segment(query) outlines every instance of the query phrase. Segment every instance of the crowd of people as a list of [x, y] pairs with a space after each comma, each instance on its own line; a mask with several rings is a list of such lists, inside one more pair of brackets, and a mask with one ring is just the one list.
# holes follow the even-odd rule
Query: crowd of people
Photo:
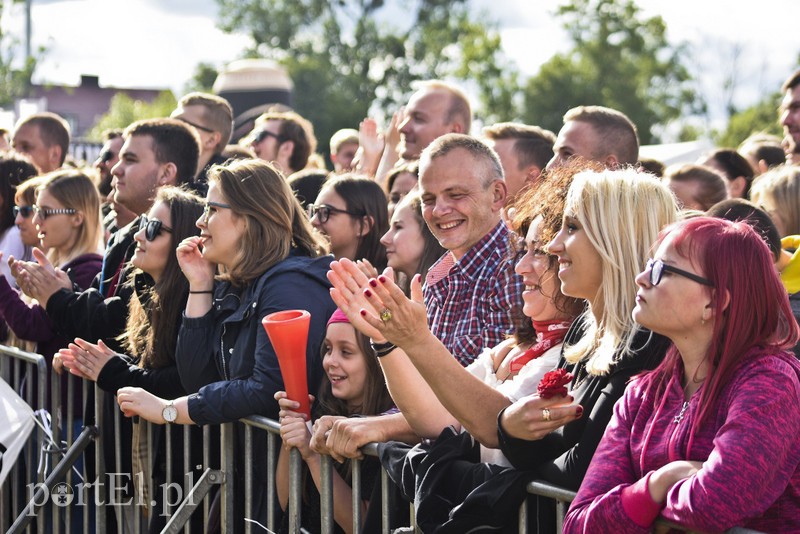
[[[441, 81], [422, 82], [383, 132], [370, 117], [330, 138], [331, 173], [325, 170], [311, 123], [293, 111], [268, 111], [255, 120], [253, 132], [233, 146], [231, 105], [214, 94], [185, 95], [169, 118], [146, 119], [109, 133], [92, 168], [67, 160], [70, 130], [64, 118], [45, 112], [20, 119], [11, 133], [11, 149], [0, 154], [0, 305], [4, 343], [35, 349], [62, 380], [70, 373], [107, 391], [101, 414], [76, 390], [59, 404], [73, 406], [76, 426], [101, 421], [120, 410], [125, 416], [121, 450], [104, 447], [105, 462], [144, 475], [131, 491], [143, 498], [150, 532], [166, 524], [165, 502], [147, 489], [183, 477], [182, 440], [193, 441], [191, 468], [202, 465], [200, 428], [260, 415], [279, 421], [283, 446], [276, 465], [277, 501], [286, 510], [289, 498], [289, 451], [297, 448], [303, 461], [302, 524], [310, 533], [320, 528], [321, 455], [334, 458], [333, 513], [338, 531], [353, 532], [352, 462], [367, 443], [378, 442], [379, 458], [364, 460], [360, 481], [364, 533], [380, 529], [380, 468], [397, 488], [395, 527], [403, 528], [410, 501], [422, 532], [517, 531], [520, 505], [529, 498], [528, 530], [555, 532], [555, 504], [550, 499], [528, 497], [527, 483], [539, 479], [578, 493], [564, 521], [564, 532], [649, 532], [659, 517], [689, 530], [717, 533], [738, 525], [765, 532], [800, 532], [800, 364], [797, 359], [800, 307], [800, 70], [787, 79], [778, 112], [785, 139], [756, 132], [737, 148], [721, 148], [678, 166], [640, 160], [637, 128], [623, 112], [592, 104], [569, 109], [557, 134], [534, 125], [500, 122], [473, 133], [471, 104], [462, 89]], [[272, 312], [303, 309], [311, 315], [305, 358], [311, 415], [287, 396], [277, 354], [261, 321]], [[256, 485], [267, 483], [267, 455], [257, 445], [251, 466], [235, 455], [237, 495], [244, 495], [243, 472], [250, 468]], [[269, 503], [261, 490], [248, 495], [254, 520], [264, 520]], [[131, 516], [111, 511], [109, 530], [131, 529]], [[215, 522], [195, 512], [192, 528]], [[148, 437], [141, 421], [164, 425]]]

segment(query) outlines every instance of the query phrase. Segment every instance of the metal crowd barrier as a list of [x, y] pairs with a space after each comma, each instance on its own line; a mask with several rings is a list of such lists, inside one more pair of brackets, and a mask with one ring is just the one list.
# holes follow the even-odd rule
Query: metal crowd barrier
[[[113, 518], [117, 525], [117, 532], [137, 534], [148, 530], [148, 523], [159, 495], [165, 525], [162, 531], [170, 533], [208, 531], [208, 517], [217, 514], [221, 532], [230, 534], [242, 526], [245, 533], [276, 532], [280, 527], [283, 514], [277, 506], [276, 467], [281, 443], [279, 422], [264, 417], [252, 416], [235, 423], [202, 428], [202, 439], [198, 440], [196, 427], [156, 426], [142, 420], [137, 423], [145, 444], [143, 460], [148, 472], [127, 472], [122, 459], [131, 454], [123, 432], [125, 419], [117, 408], [111, 421], [104, 421], [104, 393], [94, 386], [96, 423], [74, 432], [74, 388], [82, 386], [84, 404], [90, 391], [88, 383], [71, 376], [67, 382], [66, 413], [61, 414], [61, 380], [52, 380], [50, 404], [52, 440], [40, 426], [34, 430], [7, 481], [0, 489], [0, 532], [31, 532], [35, 521], [35, 532], [108, 532]], [[0, 345], [0, 375], [35, 409], [47, 408], [47, 393], [44, 387], [35, 388], [33, 383], [46, 384], [47, 368], [43, 356]], [[302, 460], [297, 449], [290, 452], [288, 527], [290, 533], [302, 533]], [[320, 513], [322, 534], [334, 532], [332, 458], [323, 456], [321, 464]], [[526, 487], [529, 494], [556, 500], [556, 527], [561, 533], [565, 512], [575, 493], [541, 481], [533, 481]], [[355, 459], [352, 463], [353, 532], [361, 532], [362, 524], [361, 461]], [[381, 469], [381, 532], [388, 533], [392, 522], [390, 500], [393, 487], [385, 470]], [[163, 432], [166, 480], [156, 488], [150, 473], [158, 453], [153, 439], [156, 431]], [[79, 489], [72, 495], [83, 507], [54, 505], [54, 491], [60, 484]], [[151, 503], [143, 502], [139, 491], [122, 490], [114, 481], [133, 483], [137, 479]], [[113, 471], [105, 465], [103, 450], [106, 440], [114, 440]], [[255, 499], [266, 492], [265, 525], [256, 516]], [[95, 445], [91, 471], [87, 465], [75, 470], [92, 441]], [[527, 501], [519, 509], [519, 533], [527, 533]], [[265, 460], [266, 480], [255, 479], [252, 466]], [[367, 456], [377, 456], [377, 443], [371, 443], [361, 450]], [[174, 434], [182, 433], [182, 451], [175, 451]], [[751, 530], [735, 528], [729, 534], [759, 534]], [[198, 446], [202, 452], [202, 464], [192, 465], [192, 457], [199, 457]], [[660, 520], [657, 526], [686, 530]], [[174, 480], [172, 474], [183, 469], [183, 480]], [[219, 446], [219, 464], [210, 454]], [[182, 466], [173, 466], [176, 455], [182, 458]], [[412, 505], [410, 526], [416, 530]], [[237, 474], [236, 461], [245, 471]], [[255, 447], [265, 440], [265, 448]], [[266, 458], [257, 457], [265, 450]], [[89, 480], [90, 472], [97, 478]]]

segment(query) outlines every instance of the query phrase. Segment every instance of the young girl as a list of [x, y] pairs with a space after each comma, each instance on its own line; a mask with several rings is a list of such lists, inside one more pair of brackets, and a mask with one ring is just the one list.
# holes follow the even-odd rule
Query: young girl
[[[317, 402], [311, 412], [314, 419], [326, 415], [330, 416], [377, 415], [389, 409], [392, 404], [374, 353], [366, 336], [356, 331], [342, 311], [336, 310], [328, 322], [322, 353], [323, 357], [322, 364], [325, 374]], [[311, 478], [305, 480], [301, 513], [303, 527], [311, 532], [318, 532], [320, 524], [319, 488], [321, 483], [320, 472], [320, 456], [309, 447], [311, 436], [304, 416], [293, 411], [299, 408], [299, 403], [286, 398], [285, 392], [279, 391], [275, 395], [280, 407], [281, 436], [286, 446], [281, 450], [276, 476], [279, 502], [284, 510], [288, 508], [290, 448], [299, 449], [307, 473]], [[337, 532], [352, 532], [352, 520], [351, 465], [348, 461], [342, 464], [335, 463], [333, 478], [334, 498], [333, 502], [334, 518], [337, 524]], [[379, 464], [375, 458], [367, 458], [362, 465], [363, 484], [361, 488], [362, 508], [366, 511], [366, 502], [379, 473]], [[285, 515], [282, 531], [288, 529], [288, 515]]]
[[[30, 259], [31, 247], [38, 244], [38, 240], [31, 242], [27, 242], [22, 237], [20, 229], [15, 223], [20, 210], [15, 208], [15, 190], [19, 185], [37, 174], [36, 168], [26, 159], [19, 155], [7, 153], [0, 156], [0, 250], [6, 258], [13, 256], [18, 259]], [[9, 266], [4, 262], [0, 262], [0, 272], [7, 277], [10, 273]], [[32, 214], [32, 210], [26, 208], [24, 219], [28, 219]]]
[[331, 180], [324, 185], [315, 202], [308, 210], [312, 225], [329, 239], [331, 252], [337, 259], [344, 258], [355, 260], [366, 259], [381, 271], [386, 265], [386, 251], [380, 243], [381, 236], [388, 230], [388, 215], [386, 197], [380, 186], [374, 181], [349, 175], [342, 175]]
[[412, 192], [397, 204], [392, 215], [389, 229], [381, 238], [380, 242], [386, 249], [387, 265], [393, 269], [396, 274], [401, 274], [403, 280], [409, 281], [417, 274], [421, 274], [424, 278], [428, 270], [446, 251], [430, 231], [422, 216], [421, 203], [421, 198], [418, 193]]

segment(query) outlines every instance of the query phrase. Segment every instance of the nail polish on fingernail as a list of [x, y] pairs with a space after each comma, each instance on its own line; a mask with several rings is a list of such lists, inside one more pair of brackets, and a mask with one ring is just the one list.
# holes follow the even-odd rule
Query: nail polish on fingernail
[[362, 309], [360, 311], [360, 315], [365, 316], [366, 316], [367, 313], [366, 310]]
[[370, 278], [369, 283], [372, 287], [377, 287], [377, 281], [376, 283], [375, 279], [371, 279]]
[[372, 296], [372, 292], [368, 289], [366, 289], [365, 288], [364, 293], [367, 297], [371, 297]]
[[577, 417], [581, 417], [583, 413], [583, 407], [579, 405], [579, 406], [576, 407], [576, 411], [575, 412]]
[[381, 274], [378, 278], [378, 279], [381, 283], [385, 283], [386, 281], [386, 277], [382, 275]]

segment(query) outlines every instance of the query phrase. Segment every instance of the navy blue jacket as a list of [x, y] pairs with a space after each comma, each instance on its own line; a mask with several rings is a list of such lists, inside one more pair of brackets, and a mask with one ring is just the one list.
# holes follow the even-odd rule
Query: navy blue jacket
[[273, 397], [275, 392], [284, 389], [277, 357], [261, 322], [262, 318], [273, 312], [294, 309], [306, 309], [311, 315], [306, 356], [309, 392], [317, 392], [322, 376], [320, 351], [328, 320], [336, 308], [329, 294], [330, 284], [325, 276], [333, 256], [314, 258], [292, 255], [268, 270], [239, 293], [227, 282], [215, 284], [212, 308], [203, 317], [193, 318], [184, 317], [178, 338], [176, 360], [181, 381], [187, 392], [195, 392], [188, 399], [189, 416], [198, 424], [212, 424], [233, 421], [251, 415], [260, 415], [277, 419], [278, 406]]

